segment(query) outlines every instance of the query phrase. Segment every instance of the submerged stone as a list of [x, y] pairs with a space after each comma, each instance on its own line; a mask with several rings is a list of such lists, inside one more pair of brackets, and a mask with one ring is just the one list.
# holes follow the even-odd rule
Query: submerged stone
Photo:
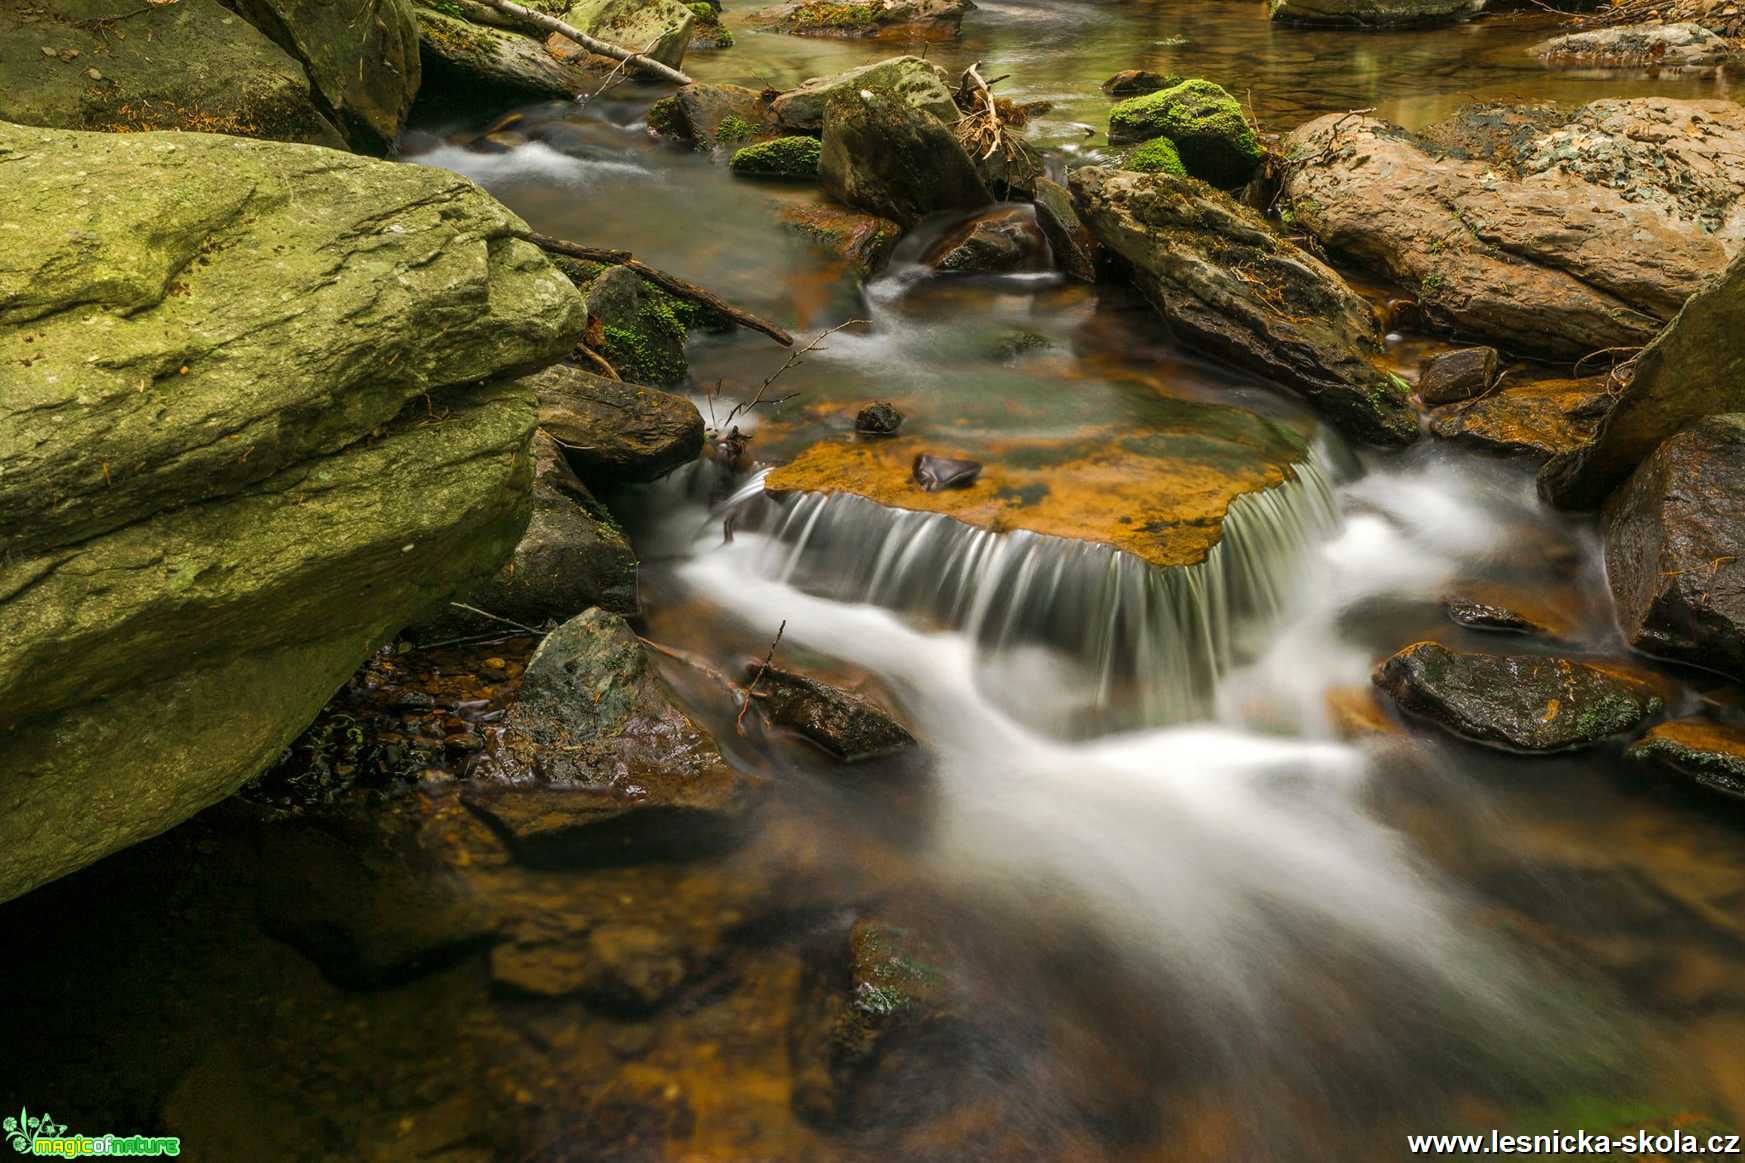
[[1431, 410], [1428, 427], [1436, 436], [1492, 451], [1547, 459], [1589, 446], [1612, 399], [1606, 375], [1579, 379], [1551, 379], [1510, 383], [1479, 398]]
[[891, 714], [866, 699], [799, 672], [775, 666], [749, 665], [744, 677], [753, 695], [772, 723], [794, 731], [847, 763], [890, 755], [914, 746], [915, 738]]
[[902, 234], [902, 227], [887, 218], [831, 203], [785, 205], [778, 213], [778, 219], [785, 228], [845, 262], [858, 275], [866, 277], [875, 273], [889, 256]]
[[1387, 659], [1376, 670], [1372, 680], [1404, 709], [1474, 742], [1525, 752], [1550, 752], [1586, 746], [1633, 729], [1663, 708], [1662, 700], [1644, 681], [1592, 664], [1542, 655], [1459, 654], [1433, 642], [1418, 642]]
[[980, 214], [956, 227], [932, 246], [921, 260], [943, 274], [1002, 274], [1046, 271], [1050, 265], [1050, 247], [1033, 211], [1027, 207], [999, 207]]

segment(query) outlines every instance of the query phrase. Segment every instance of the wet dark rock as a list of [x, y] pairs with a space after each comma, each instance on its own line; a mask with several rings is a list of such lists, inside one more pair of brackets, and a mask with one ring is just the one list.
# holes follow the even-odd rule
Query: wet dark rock
[[1737, 174], [1745, 167], [1745, 111], [1730, 101], [1680, 101], [1656, 97], [1597, 101], [1550, 121], [1536, 109], [1510, 120], [1488, 109], [1489, 128], [1465, 126], [1452, 134], [1469, 147], [1455, 151], [1375, 118], [1333, 114], [1315, 120], [1286, 136], [1281, 208], [1331, 252], [1371, 266], [1413, 289], [1433, 323], [1523, 354], [1573, 360], [1604, 349], [1643, 346], [1703, 284], [1723, 270], [1745, 236]]
[[506, 628], [500, 619], [535, 628], [563, 621], [595, 605], [628, 616], [638, 612], [637, 557], [620, 528], [571, 469], [554, 439], [545, 432], [536, 432], [533, 447], [535, 470], [532, 519], [508, 563], [482, 588], [466, 596], [465, 604], [497, 616], [493, 618], [445, 604], [410, 635], [425, 642]]
[[1098, 243], [1079, 218], [1070, 190], [1045, 177], [1039, 177], [1034, 184], [1033, 195], [1037, 221], [1048, 241], [1057, 265], [1067, 275], [1085, 282], [1095, 282], [1097, 273], [1096, 262]]
[[1623, 388], [1607, 385], [1616, 402], [1604, 417], [1591, 444], [1557, 457], [1540, 472], [1539, 492], [1552, 503], [1565, 508], [1596, 508], [1663, 440], [1707, 415], [1745, 410], [1745, 344], [1738, 338], [1745, 333], [1745, 255], [1740, 255], [1718, 277], [1693, 296], [1635, 360]]
[[441, 858], [421, 845], [415, 818], [373, 805], [357, 805], [289, 819], [256, 821], [259, 842], [255, 901], [262, 927], [312, 959], [328, 978], [347, 987], [377, 987], [405, 980], [476, 951], [492, 939], [496, 927], [489, 910]]
[[1142, 174], [1087, 167], [1071, 174], [1071, 187], [1083, 219], [1101, 244], [1129, 265], [1135, 281], [1160, 314], [1181, 337], [1213, 355], [1275, 379], [1307, 397], [1314, 406], [1345, 431], [1379, 444], [1405, 444], [1417, 438], [1417, 419], [1406, 397], [1405, 384], [1381, 368], [1382, 336], [1373, 311], [1332, 269], [1277, 235], [1259, 215], [1198, 180], [1161, 173]]
[[1551, 379], [1511, 383], [1480, 398], [1431, 410], [1428, 427], [1435, 436], [1490, 451], [1545, 460], [1589, 445], [1612, 399], [1605, 375], [1573, 380]]
[[540, 427], [558, 442], [568, 463], [582, 480], [599, 485], [652, 481], [697, 458], [702, 449], [704, 433], [701, 415], [688, 399], [656, 389], [610, 380], [570, 365], [558, 365], [530, 379], [538, 394]]
[[749, 24], [795, 35], [849, 38], [949, 39], [958, 36], [962, 17], [976, 6], [969, 0], [794, 0], [752, 12], [747, 19]]
[[900, 428], [904, 419], [903, 414], [888, 402], [878, 401], [863, 408], [856, 414], [855, 431], [863, 435], [881, 436], [895, 434]]
[[1699, 717], [1690, 717], [1659, 724], [1625, 750], [1626, 758], [1656, 765], [1703, 789], [1745, 800], [1745, 729]]
[[1171, 87], [1185, 79], [1179, 76], [1160, 74], [1146, 69], [1127, 69], [1113, 75], [1101, 84], [1101, 92], [1112, 98], [1122, 98], [1142, 95]]
[[976, 216], [951, 231], [929, 249], [922, 261], [941, 273], [964, 274], [1000, 274], [1047, 271], [1051, 264], [1050, 248], [1035, 214], [1027, 207], [1001, 207]]
[[914, 104], [894, 87], [842, 87], [831, 92], [825, 104], [821, 173], [823, 188], [832, 198], [910, 227], [929, 214], [940, 211], [977, 209], [994, 202], [976, 167], [947, 124]]
[[1704, 418], [1660, 445], [1639, 467], [1607, 507], [1604, 526], [1607, 571], [1620, 625], [1631, 646], [1645, 653], [1709, 668], [1736, 677], [1745, 676], [1745, 489], [1745, 413]]
[[868, 700], [801, 673], [756, 662], [748, 667], [744, 678], [770, 722], [793, 731], [848, 763], [894, 754], [916, 745], [914, 737], [893, 716]]
[[1391, 695], [1402, 708], [1469, 740], [1505, 749], [1532, 752], [1558, 751], [1590, 745], [1616, 734], [1631, 730], [1662, 709], [1662, 701], [1644, 682], [1591, 664], [1541, 655], [1460, 654], [1433, 642], [1417, 642], [1384, 661], [1373, 674], [1374, 684]]
[[1497, 380], [1499, 353], [1491, 347], [1473, 347], [1443, 353], [1427, 358], [1421, 366], [1417, 387], [1419, 397], [1427, 405], [1434, 406], [1461, 402], [1482, 394]]
[[785, 227], [849, 264], [850, 268], [864, 278], [876, 273], [890, 254], [902, 234], [902, 228], [896, 223], [876, 215], [830, 203], [786, 206], [778, 212], [778, 219]]
[[[937, 1111], [952, 1102], [954, 1064], [965, 1058], [970, 1034], [937, 949], [919, 933], [870, 917], [855, 922], [845, 941], [840, 933], [815, 950], [804, 978], [788, 1047], [794, 1072], [794, 1111], [810, 1124], [826, 1127], [876, 1122], [901, 1124]], [[924, 1078], [933, 1084], [919, 1089], [911, 1084]]]
[[509, 710], [500, 747], [480, 760], [480, 786], [467, 789], [466, 803], [495, 829], [521, 861], [536, 866], [590, 866], [685, 858], [716, 853], [732, 842], [737, 820], [749, 808], [754, 783], [727, 765], [709, 734], [687, 715], [650, 661], [646, 649], [622, 618], [596, 608], [572, 619], [546, 636], [524, 672], [519, 699]]
[[705, 82], [680, 87], [675, 93], [651, 106], [648, 117], [649, 128], [661, 135], [688, 142], [700, 149], [710, 149], [719, 146], [736, 148], [767, 137], [780, 135], [781, 131], [765, 94], [743, 86]]
[[1442, 605], [1450, 620], [1467, 629], [1513, 633], [1542, 637], [1552, 637], [1547, 627], [1515, 609], [1485, 602], [1455, 598], [1444, 598]]
[[955, 488], [968, 488], [975, 483], [981, 473], [981, 464], [972, 460], [941, 457], [926, 453], [916, 455], [912, 468], [912, 478], [924, 491], [933, 492]]

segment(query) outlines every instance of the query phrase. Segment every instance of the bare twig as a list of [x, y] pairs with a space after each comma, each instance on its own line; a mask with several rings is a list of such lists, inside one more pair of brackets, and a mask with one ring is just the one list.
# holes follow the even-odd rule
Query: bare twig
[[601, 370], [602, 375], [609, 379], [621, 382], [622, 378], [616, 370], [604, 356], [583, 344], [578, 346], [577, 350], [583, 354], [588, 360]]
[[484, 617], [490, 620], [505, 624], [535, 635], [543, 635], [545, 632], [516, 621], [486, 611], [465, 603], [450, 601], [450, 605]]
[[722, 684], [736, 695], [742, 694], [742, 687], [719, 669], [695, 655], [654, 641], [639, 635], [639, 641], [649, 648], [668, 657], [672, 658]]
[[735, 722], [736, 731], [741, 735], [745, 735], [743, 720], [758, 686], [773, 660], [774, 653], [785, 632], [786, 620], [784, 619], [780, 625], [777, 633], [756, 673], [744, 692], [744, 699]]
[[831, 335], [845, 328], [860, 324], [867, 324], [867, 320], [854, 319], [843, 322], [824, 331], [804, 346], [791, 353], [780, 367], [763, 380], [752, 399], [736, 403], [716, 428], [716, 432], [728, 426], [737, 416], [765, 403], [777, 404], [793, 398], [793, 393], [774, 401], [764, 401], [765, 393], [779, 377], [802, 360], [805, 355], [819, 349], [823, 341]]
[[784, 346], [793, 346], [793, 336], [778, 325], [737, 307], [704, 288], [679, 277], [642, 263], [625, 251], [586, 246], [531, 231], [516, 231], [513, 236], [531, 243], [548, 252], [603, 264], [624, 266], [680, 298], [699, 303], [745, 327], [766, 334]]
[[596, 54], [625, 62], [647, 74], [682, 85], [692, 84], [692, 78], [680, 71], [644, 55], [586, 34], [564, 21], [529, 9], [510, 0], [476, 0], [543, 33], [555, 33], [569, 39]]

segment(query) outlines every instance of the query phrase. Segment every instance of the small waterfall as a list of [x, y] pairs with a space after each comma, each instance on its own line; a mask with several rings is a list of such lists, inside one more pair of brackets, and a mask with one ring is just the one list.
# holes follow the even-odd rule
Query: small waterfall
[[[997, 685], [1037, 680], [1023, 665], [1026, 647], [1049, 646], [1075, 670], [1072, 679], [1091, 696], [1086, 708], [1101, 729], [1188, 721], [1208, 714], [1218, 679], [1255, 652], [1254, 635], [1270, 627], [1288, 603], [1308, 553], [1336, 530], [1339, 518], [1319, 453], [1295, 467], [1295, 480], [1233, 501], [1225, 518], [1222, 538], [1202, 564], [1163, 569], [1110, 546], [1021, 531], [995, 533], [942, 515], [887, 507], [853, 495], [811, 493], [771, 498], [756, 477], [734, 496], [733, 526], [768, 535], [759, 557], [759, 570], [772, 579], [834, 600], [872, 604], [905, 612], [944, 628], [962, 631], [991, 656], [990, 679]], [[1002, 672], [1000, 658], [1020, 664]]]

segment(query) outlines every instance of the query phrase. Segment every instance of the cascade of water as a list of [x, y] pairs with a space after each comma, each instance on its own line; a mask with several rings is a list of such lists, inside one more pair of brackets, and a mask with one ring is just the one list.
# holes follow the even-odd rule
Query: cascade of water
[[1069, 661], [1100, 725], [1160, 724], [1204, 717], [1219, 679], [1248, 654], [1251, 635], [1271, 624], [1284, 607], [1301, 562], [1339, 524], [1330, 486], [1317, 454], [1296, 467], [1295, 480], [1233, 501], [1224, 520], [1222, 539], [1201, 564], [1164, 569], [1106, 545], [1019, 531], [999, 532], [973, 527], [944, 515], [886, 507], [857, 496], [813, 494], [771, 498], [756, 479], [735, 494], [734, 526], [770, 535], [759, 565], [766, 576], [815, 594], [901, 610], [964, 633], [994, 659], [1019, 657], [1027, 646], [1048, 646]]

